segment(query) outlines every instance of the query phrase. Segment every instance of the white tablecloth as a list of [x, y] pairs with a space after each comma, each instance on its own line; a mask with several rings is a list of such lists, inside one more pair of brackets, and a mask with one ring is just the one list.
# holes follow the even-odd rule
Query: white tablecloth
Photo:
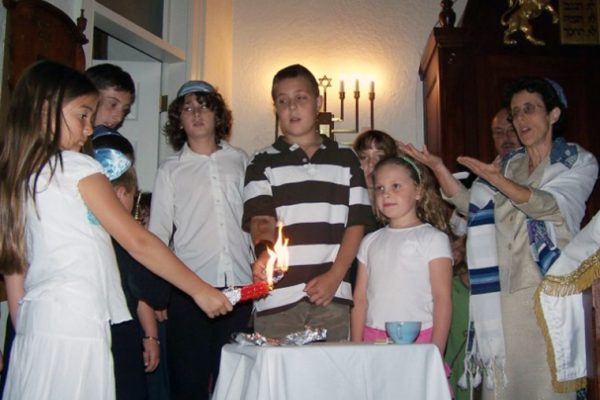
[[445, 375], [440, 354], [433, 344], [394, 345], [386, 344], [319, 343], [302, 346], [260, 347], [251, 345], [229, 344], [223, 347], [219, 376], [212, 400], [319, 400], [345, 399], [370, 400], [400, 399], [435, 400], [450, 399], [449, 387]]

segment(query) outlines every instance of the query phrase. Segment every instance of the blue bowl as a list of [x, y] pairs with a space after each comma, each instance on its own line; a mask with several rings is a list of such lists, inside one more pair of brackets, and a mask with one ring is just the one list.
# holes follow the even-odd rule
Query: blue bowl
[[421, 329], [421, 321], [392, 321], [385, 323], [386, 332], [393, 342], [397, 344], [406, 344], [413, 343], [416, 339]]

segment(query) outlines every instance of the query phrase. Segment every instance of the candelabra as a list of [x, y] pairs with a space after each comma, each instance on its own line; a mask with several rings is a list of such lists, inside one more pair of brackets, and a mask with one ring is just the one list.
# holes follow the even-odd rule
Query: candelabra
[[[360, 83], [359, 78], [355, 80], [353, 93], [354, 103], [354, 119], [355, 125], [354, 129], [344, 129], [340, 128], [336, 129], [332, 126], [337, 122], [342, 122], [345, 118], [344, 102], [346, 97], [345, 84], [345, 80], [340, 80], [339, 85], [339, 99], [340, 103], [339, 108], [339, 117], [335, 117], [335, 114], [329, 112], [327, 106], [327, 89], [332, 87], [331, 82], [333, 80], [325, 75], [319, 79], [319, 85], [323, 90], [323, 113], [330, 114], [332, 123], [331, 132], [332, 134], [339, 133], [357, 133], [359, 129], [360, 103]], [[370, 80], [368, 96], [370, 113], [370, 128], [374, 129], [374, 110], [375, 90], [374, 81]]]

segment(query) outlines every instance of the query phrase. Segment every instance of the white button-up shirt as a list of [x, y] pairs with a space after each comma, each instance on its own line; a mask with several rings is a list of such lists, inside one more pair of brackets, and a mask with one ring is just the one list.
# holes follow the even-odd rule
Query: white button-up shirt
[[218, 150], [210, 155], [202, 155], [193, 152], [186, 143], [180, 151], [166, 159], [158, 169], [152, 199], [149, 229], [167, 244], [171, 243], [175, 254], [192, 270], [204, 280], [216, 287], [251, 283], [251, 248], [249, 235], [241, 230], [243, 206], [242, 193], [243, 189], [244, 173], [248, 158], [244, 152], [222, 141]]

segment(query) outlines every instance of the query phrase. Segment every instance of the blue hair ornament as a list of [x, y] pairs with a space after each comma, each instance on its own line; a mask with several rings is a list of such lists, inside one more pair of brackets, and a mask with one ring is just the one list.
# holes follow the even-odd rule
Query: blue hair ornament
[[94, 149], [94, 157], [102, 166], [105, 174], [111, 182], [121, 176], [132, 166], [132, 162], [129, 157], [117, 150], [109, 148]]
[[[110, 181], [114, 181], [124, 174], [132, 165], [132, 161], [123, 153], [117, 150], [109, 148], [94, 149], [94, 158], [101, 164], [104, 173]], [[87, 217], [89, 222], [94, 225], [100, 225], [99, 221], [92, 212], [88, 209]]]

